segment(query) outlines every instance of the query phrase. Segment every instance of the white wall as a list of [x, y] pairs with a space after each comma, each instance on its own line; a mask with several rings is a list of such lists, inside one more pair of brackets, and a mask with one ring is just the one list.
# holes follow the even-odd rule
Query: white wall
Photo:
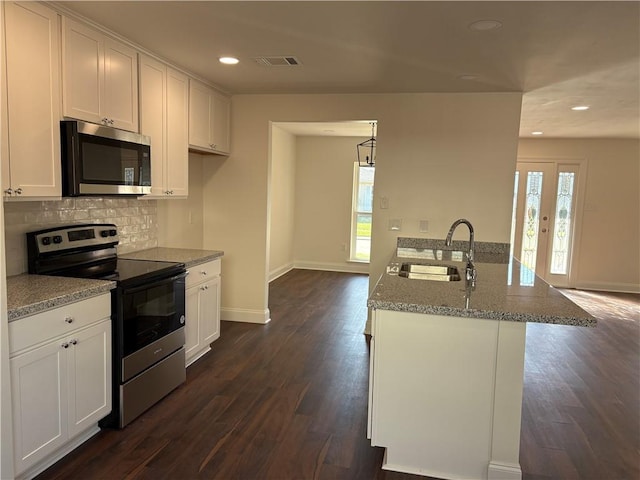
[[574, 287], [586, 289], [640, 292], [640, 141], [628, 139], [520, 139], [517, 157], [529, 159], [551, 159], [556, 160], [573, 159], [586, 160], [587, 165], [584, 210], [576, 225], [581, 227], [576, 236], [578, 256], [574, 261]]
[[[268, 321], [268, 222], [270, 122], [378, 120], [376, 179], [376, 197], [385, 196], [389, 199], [389, 210], [380, 210], [376, 199], [373, 221], [371, 284], [376, 282], [394, 249], [397, 236], [417, 235], [419, 218], [430, 220], [430, 231], [426, 236], [443, 237], [455, 218], [467, 217], [475, 224], [477, 240], [509, 242], [512, 190], [516, 158], [521, 99], [519, 93], [491, 93], [487, 94], [391, 94], [369, 95], [240, 95], [232, 97], [231, 144], [232, 155], [226, 159], [214, 159], [203, 164], [204, 192], [204, 247], [225, 250], [225, 281], [222, 300], [222, 319], [262, 322]], [[390, 232], [387, 228], [388, 218], [403, 218], [402, 232]]]
[[294, 249], [295, 253], [295, 267], [300, 268], [320, 269], [368, 273], [369, 264], [349, 262], [353, 177], [353, 166], [356, 159], [356, 145], [368, 139], [363, 137], [309, 137], [297, 137], [296, 212]]
[[203, 198], [202, 165], [208, 156], [189, 152], [189, 194], [187, 199], [163, 199], [157, 201], [158, 231], [158, 245], [165, 247], [201, 249], [203, 240]]
[[296, 194], [296, 137], [292, 134], [275, 125], [272, 127], [271, 150], [271, 166], [269, 170], [269, 197], [270, 205], [268, 209], [269, 221], [269, 243], [268, 247], [269, 255], [269, 279], [272, 280], [285, 273], [293, 267], [294, 258], [293, 253], [294, 231], [295, 222], [294, 215], [297, 203]]

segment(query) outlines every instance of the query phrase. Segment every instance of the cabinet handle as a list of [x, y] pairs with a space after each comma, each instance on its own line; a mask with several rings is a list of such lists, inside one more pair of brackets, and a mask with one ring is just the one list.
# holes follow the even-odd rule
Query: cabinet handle
[[205, 276], [207, 275], [207, 271], [201, 271], [201, 273], [200, 271], [201, 275]]
[[169, 194], [172, 195], [173, 195], [174, 191], [173, 193], [173, 190], [169, 190]]
[[13, 190], [10, 188], [4, 190], [4, 193], [8, 195], [12, 195], [13, 194]]
[[114, 120], [113, 119], [109, 119], [108, 123], [111, 125], [115, 124], [114, 123]]
[[69, 343], [73, 345], [77, 345], [78, 341], [77, 339], [74, 339], [69, 342]]
[[101, 120], [101, 123], [105, 125], [109, 124], [108, 123], [108, 119], [105, 117], [104, 116]]
[[61, 347], [66, 349], [69, 348], [69, 343], [65, 342], [61, 344]]
[[71, 317], [66, 317], [65, 320], [65, 322], [69, 324], [73, 323], [74, 319]]
[[201, 289], [203, 291], [208, 289], [208, 286], [206, 285], [204, 286], [202, 286]]
[[23, 193], [22, 188], [17, 188], [15, 191], [16, 194], [21, 195]]

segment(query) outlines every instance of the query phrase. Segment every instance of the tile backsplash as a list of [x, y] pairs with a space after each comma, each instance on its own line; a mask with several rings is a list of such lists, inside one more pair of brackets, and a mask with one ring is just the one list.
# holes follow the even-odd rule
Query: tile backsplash
[[81, 198], [67, 198], [55, 201], [4, 202], [6, 262], [7, 275], [16, 275], [28, 271], [25, 232], [60, 226], [87, 223], [112, 223], [118, 225], [120, 242], [117, 249], [120, 254], [157, 246], [158, 229], [157, 222], [157, 200], [140, 200], [133, 198], [105, 198], [83, 197]]

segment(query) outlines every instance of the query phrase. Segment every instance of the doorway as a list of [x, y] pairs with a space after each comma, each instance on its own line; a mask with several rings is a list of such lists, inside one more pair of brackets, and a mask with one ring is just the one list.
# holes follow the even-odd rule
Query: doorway
[[[533, 272], [552, 285], [562, 287], [571, 287], [572, 259], [576, 256], [575, 239], [578, 230], [578, 203], [581, 181], [581, 161], [570, 162], [552, 161], [518, 161], [515, 176], [511, 240], [512, 254]], [[533, 285], [534, 277], [525, 273], [520, 280], [522, 285]]]

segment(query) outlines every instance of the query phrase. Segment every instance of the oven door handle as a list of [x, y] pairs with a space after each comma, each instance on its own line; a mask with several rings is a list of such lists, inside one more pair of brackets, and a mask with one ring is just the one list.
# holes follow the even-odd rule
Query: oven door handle
[[173, 283], [178, 280], [186, 278], [188, 272], [184, 272], [173, 276], [172, 277], [159, 279], [150, 283], [146, 283], [142, 285], [129, 288], [125, 287], [121, 290], [125, 293], [132, 294], [140, 291], [147, 290], [156, 286], [171, 283]]

